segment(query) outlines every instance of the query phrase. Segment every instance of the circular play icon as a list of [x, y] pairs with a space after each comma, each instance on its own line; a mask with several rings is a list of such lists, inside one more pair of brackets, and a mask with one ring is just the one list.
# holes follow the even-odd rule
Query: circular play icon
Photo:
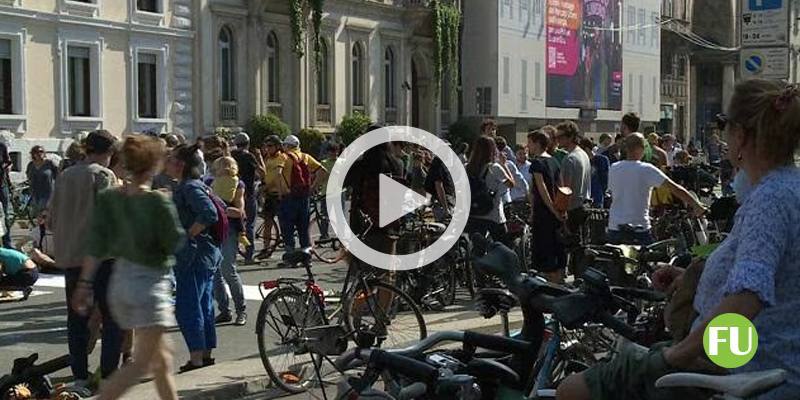
[[[470, 190], [465, 169], [458, 157], [448, 144], [436, 136], [418, 128], [403, 126], [391, 126], [372, 131], [361, 136], [344, 149], [331, 171], [327, 186], [326, 201], [331, 226], [342, 244], [356, 257], [372, 266], [391, 271], [416, 269], [433, 262], [446, 254], [459, 239], [467, 223], [470, 207]], [[387, 254], [376, 250], [365, 244], [352, 230], [345, 215], [342, 205], [342, 197], [345, 179], [349, 170], [359, 158], [371, 148], [390, 142], [407, 142], [416, 144], [430, 150], [436, 157], [440, 158], [451, 176], [455, 187], [455, 204], [450, 221], [443, 234], [431, 245], [414, 253], [397, 255]], [[427, 204], [427, 198], [388, 176], [380, 174], [378, 178], [379, 210], [378, 220], [370, 223], [379, 228], [383, 228], [406, 215]]]

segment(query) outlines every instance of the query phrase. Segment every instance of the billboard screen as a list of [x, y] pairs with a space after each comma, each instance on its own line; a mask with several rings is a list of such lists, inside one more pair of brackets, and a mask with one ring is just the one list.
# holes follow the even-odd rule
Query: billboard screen
[[615, 0], [548, 0], [547, 5], [547, 107], [621, 110], [622, 97], [622, 47], [620, 31], [620, 15], [619, 2]]

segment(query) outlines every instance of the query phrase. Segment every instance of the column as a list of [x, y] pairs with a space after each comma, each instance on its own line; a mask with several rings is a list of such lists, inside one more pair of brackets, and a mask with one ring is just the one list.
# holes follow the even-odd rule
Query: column
[[722, 65], [723, 72], [722, 81], [722, 108], [724, 111], [727, 107], [733, 94], [735, 83], [735, 76], [736, 64], [728, 63]]

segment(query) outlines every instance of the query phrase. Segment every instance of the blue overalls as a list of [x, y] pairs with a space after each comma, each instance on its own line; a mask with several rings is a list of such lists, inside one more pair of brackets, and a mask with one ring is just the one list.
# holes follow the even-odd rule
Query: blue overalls
[[[190, 352], [209, 350], [216, 348], [215, 318], [213, 304], [214, 300], [213, 289], [214, 275], [222, 260], [219, 248], [210, 235], [208, 230], [188, 240], [176, 253], [176, 264], [174, 268], [176, 283], [176, 320]], [[208, 227], [216, 224], [218, 218], [216, 208], [206, 192], [206, 187], [200, 180], [190, 179], [180, 183], [173, 196], [183, 228], [188, 232], [191, 226], [197, 223]]]

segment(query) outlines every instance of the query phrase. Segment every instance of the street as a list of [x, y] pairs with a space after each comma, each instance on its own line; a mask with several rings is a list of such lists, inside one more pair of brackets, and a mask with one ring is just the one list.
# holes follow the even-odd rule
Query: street
[[[24, 302], [0, 302], [0, 366], [0, 376], [10, 372], [14, 359], [37, 353], [41, 362], [67, 354], [66, 304], [63, 275], [42, 273], [30, 298]], [[267, 376], [259, 356], [255, 329], [256, 319], [261, 300], [258, 288], [259, 282], [284, 277], [305, 277], [305, 271], [301, 269], [277, 269], [281, 253], [277, 253], [270, 259], [257, 265], [238, 266], [245, 288], [245, 296], [247, 300], [248, 320], [246, 327], [226, 324], [217, 326], [218, 346], [213, 354], [217, 364], [213, 369], [205, 368], [188, 374], [177, 376], [179, 395], [184, 396], [196, 389], [183, 387], [200, 382], [214, 382], [217, 387], [224, 383], [211, 380], [218, 376], [220, 371], [230, 371], [229, 381], [267, 380]], [[499, 316], [487, 321], [472, 310], [465, 292], [460, 292], [457, 304], [449, 307], [445, 311], [437, 312], [423, 310], [429, 334], [433, 332], [448, 329], [476, 329], [484, 332], [495, 333], [501, 330]], [[339, 291], [347, 268], [344, 264], [330, 265], [315, 262], [313, 270], [318, 283], [327, 291]], [[187, 361], [188, 354], [182, 337], [177, 327], [169, 329], [169, 337], [175, 353], [173, 367], [175, 371]], [[50, 375], [55, 383], [71, 381], [71, 371], [67, 368]], [[254, 398], [273, 398], [286, 395], [275, 388], [259, 394]], [[99, 364], [100, 341], [90, 356], [90, 368], [96, 368]], [[512, 327], [518, 326], [521, 316], [517, 311], [510, 316]], [[214, 374], [213, 378], [196, 378], [204, 373]], [[144, 384], [140, 390], [153, 390], [151, 384]], [[296, 398], [308, 398], [309, 394], [300, 394]], [[18, 231], [14, 237], [20, 237], [24, 232]], [[137, 398], [130, 394], [125, 398]]]

